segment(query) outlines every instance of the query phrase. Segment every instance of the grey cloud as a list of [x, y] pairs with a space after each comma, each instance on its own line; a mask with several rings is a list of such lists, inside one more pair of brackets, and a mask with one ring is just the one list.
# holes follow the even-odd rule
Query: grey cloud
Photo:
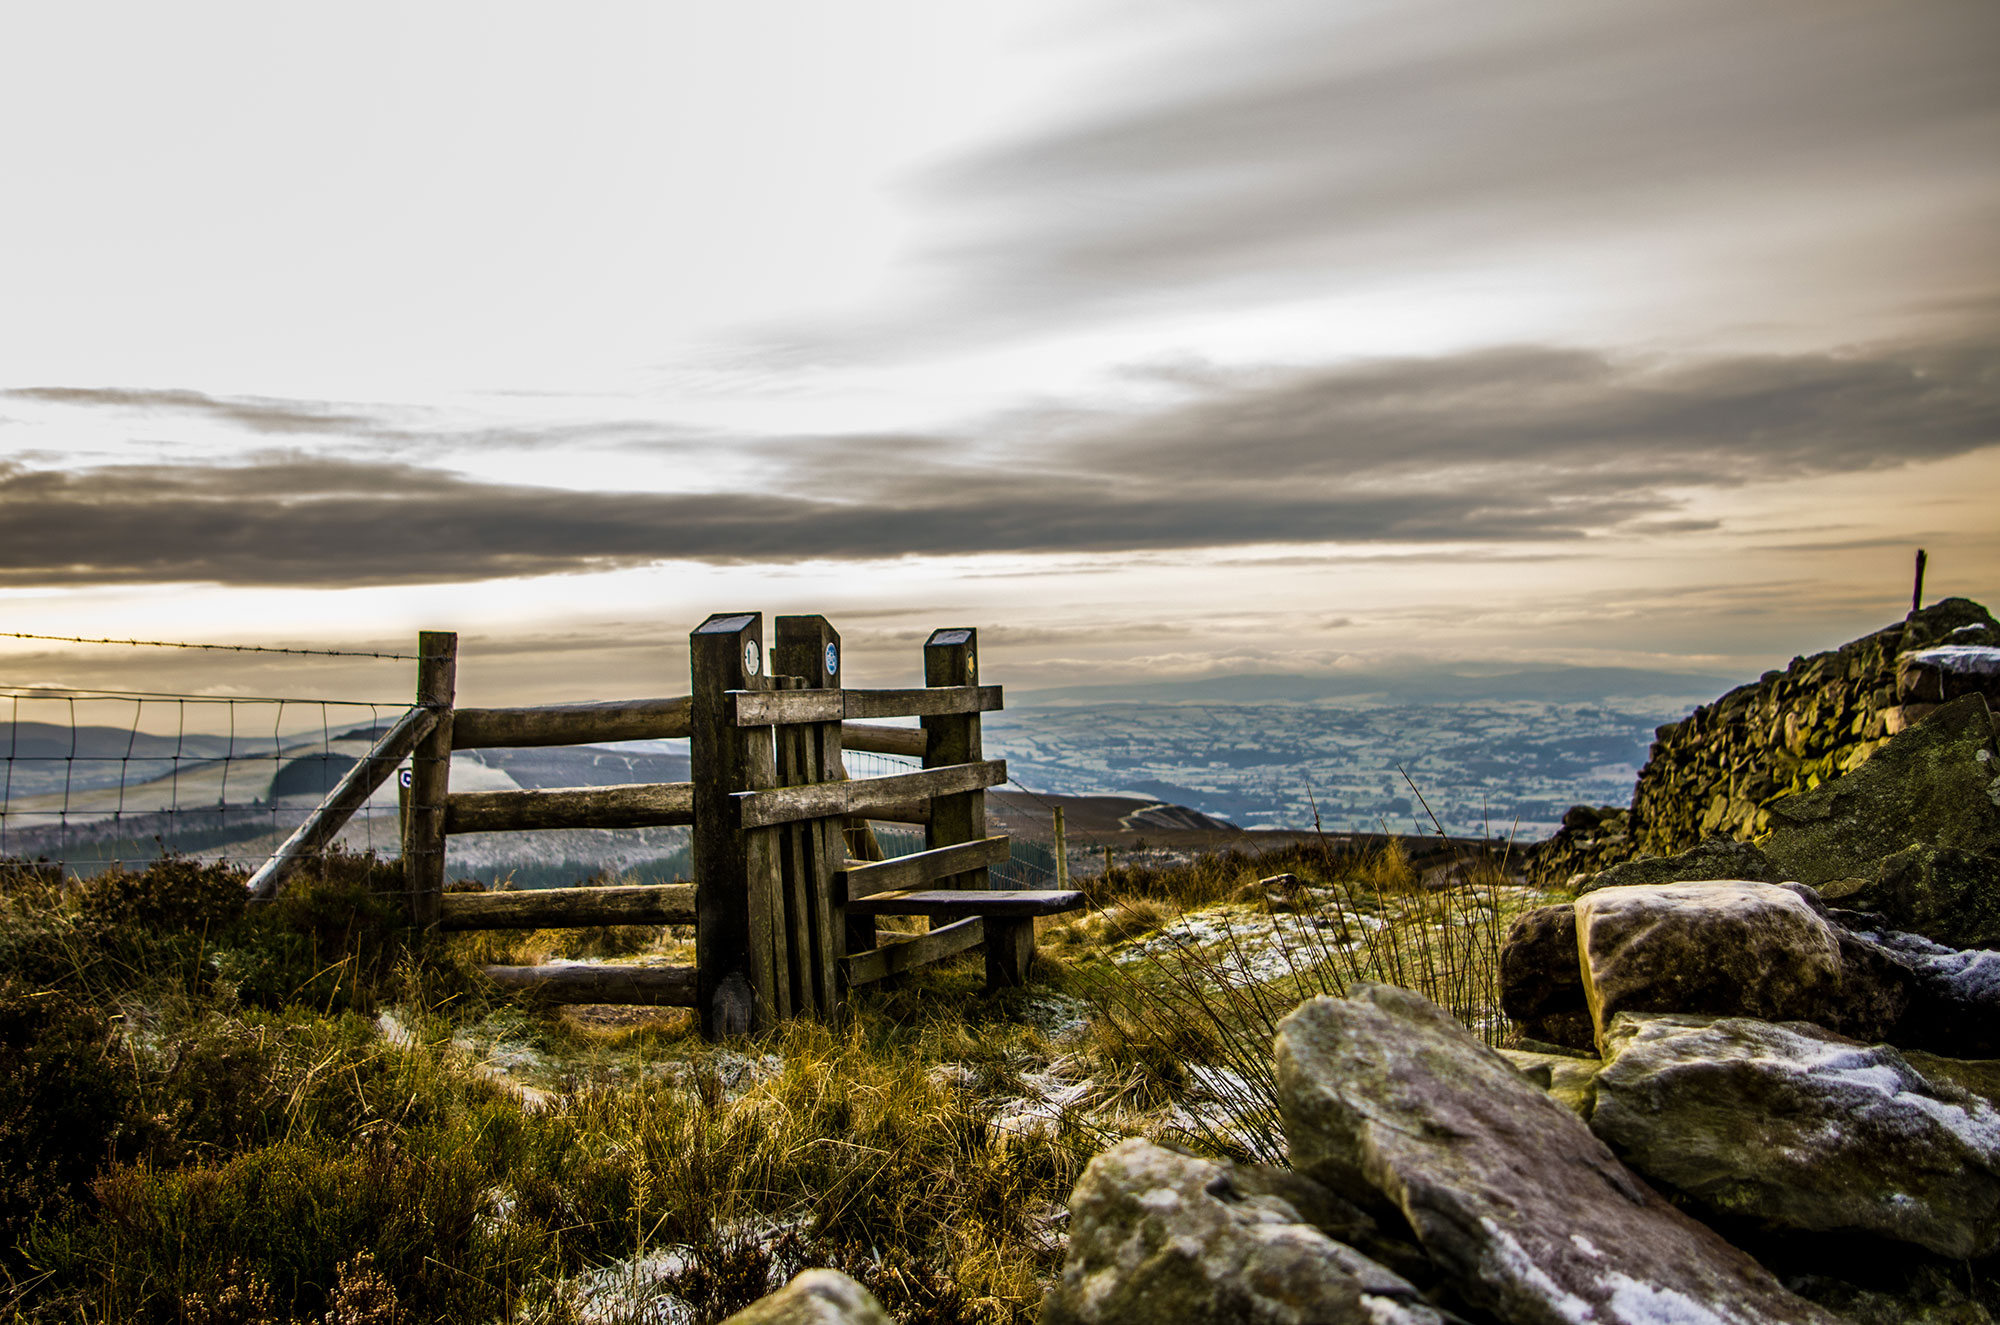
[[187, 389], [31, 387], [0, 391], [0, 397], [86, 408], [107, 408], [200, 415], [266, 434], [369, 432], [381, 425], [378, 415], [323, 404], [259, 397], [218, 397]]
[[113, 409], [197, 417], [261, 434], [336, 437], [350, 444], [373, 443], [384, 449], [441, 451], [490, 448], [553, 449], [581, 445], [609, 448], [654, 449], [706, 443], [713, 435], [656, 421], [611, 419], [484, 427], [453, 426], [437, 422], [429, 411], [386, 405], [363, 405], [278, 398], [218, 396], [186, 389], [27, 387], [0, 390], [0, 397], [85, 409]]
[[1822, 218], [1805, 252], [1787, 251], [1784, 261], [1826, 261], [1819, 241], [1841, 232], [1852, 198], [1893, 196], [1931, 229], [1899, 238], [1941, 248], [1916, 256], [1987, 281], [1996, 249], [1989, 221], [2000, 191], [1990, 163], [2000, 155], [1999, 7], [1942, 0], [1887, 6], [1855, 0], [1697, 0], [1671, 5], [1580, 6], [1556, 0], [1486, 7], [1417, 0], [1357, 14], [1354, 7], [1245, 0], [1202, 49], [1112, 83], [1148, 88], [1147, 100], [1108, 105], [940, 172], [924, 185], [952, 236], [928, 255], [948, 281], [956, 326], [976, 315], [1044, 319], [1057, 309], [1157, 305], [1223, 286], [1285, 293], [1407, 269], [1433, 270], [1587, 241], [1701, 234], [1733, 247], [1780, 211]]
[[1202, 400], [1186, 408], [1133, 422], [1092, 450], [1093, 463], [1112, 471], [1162, 470], [1180, 477], [1204, 472], [1219, 479], [1288, 477], [1295, 481], [1426, 474], [1439, 483], [1529, 464], [1586, 484], [1594, 473], [1623, 485], [1716, 484], [1870, 468], [1957, 454], [2000, 441], [2000, 353], [1984, 343], [1845, 354], [1741, 356], [1688, 363], [1648, 363], [1575, 350], [1527, 347], [1332, 368]]
[[114, 466], [65, 472], [0, 461], [0, 584], [215, 580], [233, 583], [342, 584], [440, 581], [584, 571], [673, 560], [727, 563], [999, 553], [1063, 553], [1121, 557], [1297, 543], [1482, 544], [1505, 556], [1517, 545], [1573, 541], [1610, 529], [1671, 539], [1713, 527], [1680, 512], [1674, 490], [1791, 478], [1948, 456], [2000, 443], [2000, 369], [1989, 345], [1973, 343], [1846, 355], [1760, 356], [1663, 365], [1535, 346], [1264, 378], [1113, 425], [1000, 448], [992, 438], [765, 439], [770, 451], [813, 457], [776, 491], [591, 492], [488, 483], [422, 465], [275, 453], [241, 466]]

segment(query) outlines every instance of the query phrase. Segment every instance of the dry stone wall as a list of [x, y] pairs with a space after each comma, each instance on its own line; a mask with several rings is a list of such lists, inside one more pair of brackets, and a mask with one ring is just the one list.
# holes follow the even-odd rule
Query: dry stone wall
[[2000, 704], [2000, 623], [1979, 603], [1952, 597], [1835, 650], [1804, 658], [1724, 695], [1681, 721], [1659, 728], [1629, 808], [1577, 806], [1530, 863], [1536, 880], [1550, 886], [1642, 855], [1669, 856], [1719, 835], [1748, 841], [1769, 828], [1771, 802], [1807, 791], [1858, 767], [1895, 735], [1947, 700], [1976, 690]]

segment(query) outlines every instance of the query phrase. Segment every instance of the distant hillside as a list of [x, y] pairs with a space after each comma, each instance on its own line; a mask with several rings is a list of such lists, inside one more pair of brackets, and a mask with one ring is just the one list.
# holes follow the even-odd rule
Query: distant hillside
[[1009, 692], [1010, 707], [1131, 701], [1156, 703], [1197, 702], [1237, 704], [1378, 698], [1398, 703], [1430, 703], [1461, 700], [1527, 700], [1545, 702], [1588, 702], [1644, 696], [1705, 697], [1736, 684], [1740, 678], [1700, 673], [1627, 668], [1550, 666], [1511, 668], [1494, 665], [1463, 664], [1316, 675], [1239, 674], [1182, 681], [1101, 684]]

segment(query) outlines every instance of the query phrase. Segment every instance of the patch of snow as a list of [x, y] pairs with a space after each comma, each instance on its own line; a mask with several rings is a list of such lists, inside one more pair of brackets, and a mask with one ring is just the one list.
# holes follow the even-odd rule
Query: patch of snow
[[2000, 648], [1974, 645], [1943, 645], [1904, 655], [1916, 662], [1936, 667], [1941, 670], [1961, 674], [2000, 675]]
[[669, 1248], [614, 1262], [567, 1282], [564, 1293], [572, 1315], [583, 1325], [687, 1325], [698, 1319], [694, 1306], [672, 1292], [668, 1285], [688, 1268], [689, 1261], [686, 1248]]
[[1490, 1216], [1482, 1216], [1478, 1223], [1487, 1236], [1487, 1256], [1517, 1280], [1539, 1294], [1546, 1306], [1573, 1325], [1588, 1325], [1597, 1318], [1591, 1304], [1559, 1283], [1534, 1261], [1516, 1239]]
[[1380, 929], [1385, 923], [1378, 918], [1343, 912], [1330, 914], [1270, 914], [1243, 906], [1226, 904], [1182, 916], [1149, 936], [1129, 944], [1114, 955], [1114, 961], [1126, 966], [1141, 961], [1195, 961], [1236, 979], [1261, 983], [1305, 973], [1357, 941], [1356, 931]]
[[1664, 1289], [1645, 1283], [1614, 1270], [1607, 1273], [1603, 1281], [1611, 1290], [1609, 1307], [1614, 1319], [1624, 1325], [1751, 1325], [1735, 1313], [1721, 1315], [1707, 1305], [1672, 1289]]
[[1060, 993], [1048, 992], [1022, 997], [1017, 1005], [1029, 1023], [1051, 1040], [1059, 1042], [1074, 1039], [1089, 1027], [1089, 1005], [1081, 999]]

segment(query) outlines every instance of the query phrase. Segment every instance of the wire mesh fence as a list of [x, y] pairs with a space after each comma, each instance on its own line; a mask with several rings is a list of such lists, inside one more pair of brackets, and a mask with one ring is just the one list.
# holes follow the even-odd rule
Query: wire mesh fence
[[[48, 686], [0, 686], [0, 857], [46, 862], [85, 877], [115, 865], [137, 866], [170, 852], [251, 870], [304, 819], [406, 707], [382, 702], [90, 690]], [[396, 841], [396, 789], [392, 781], [352, 818], [339, 842], [349, 849], [394, 853]]]

